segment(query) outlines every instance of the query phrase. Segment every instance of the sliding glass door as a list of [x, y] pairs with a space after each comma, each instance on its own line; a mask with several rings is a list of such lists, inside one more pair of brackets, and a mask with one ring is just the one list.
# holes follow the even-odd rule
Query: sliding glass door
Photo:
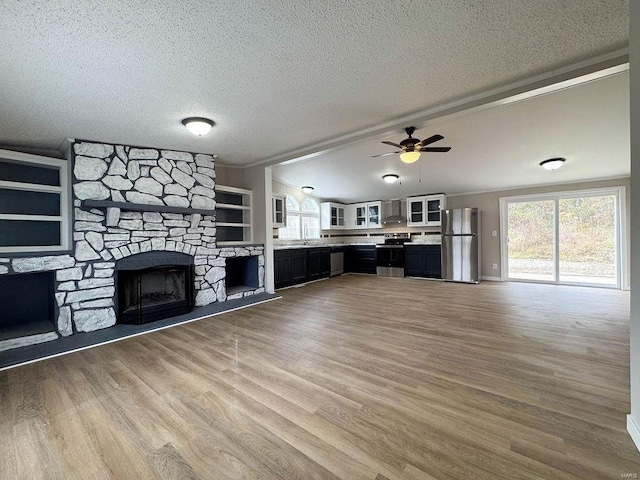
[[501, 208], [503, 243], [503, 277], [509, 280], [620, 287], [620, 201], [621, 189], [583, 191], [539, 196], [501, 198]]
[[508, 207], [508, 278], [515, 279], [550, 281], [555, 281], [556, 275], [556, 269], [554, 251], [554, 218], [555, 206], [552, 200], [509, 202]]

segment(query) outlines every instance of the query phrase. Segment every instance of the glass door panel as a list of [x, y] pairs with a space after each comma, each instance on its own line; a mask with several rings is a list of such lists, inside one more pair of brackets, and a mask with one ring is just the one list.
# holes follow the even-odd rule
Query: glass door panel
[[427, 200], [426, 204], [427, 214], [427, 222], [439, 222], [441, 214], [441, 203], [439, 199], [435, 200]]
[[380, 217], [379, 206], [377, 205], [369, 205], [368, 208], [368, 225], [371, 226], [376, 226], [380, 224]]
[[507, 257], [508, 279], [514, 279], [545, 281], [556, 281], [556, 273], [554, 247], [555, 218], [554, 220], [555, 200], [544, 200], [542, 201], [516, 202], [508, 203], [507, 229], [508, 253]]
[[603, 195], [572, 198], [559, 198], [559, 225], [558, 232], [559, 254], [559, 281], [567, 283], [580, 283], [610, 285], [618, 285], [616, 241], [616, 200], [615, 195]]
[[331, 207], [331, 216], [330, 214], [331, 219], [330, 220], [331, 226], [338, 226], [338, 208], [336, 207]]
[[284, 219], [284, 200], [280, 198], [274, 198], [274, 219], [273, 223], [280, 224], [282, 224]]
[[366, 226], [366, 207], [364, 206], [358, 206], [360, 207], [356, 207], [356, 226], [362, 227]]
[[422, 223], [424, 220], [424, 200], [418, 200], [416, 201], [411, 201], [409, 210], [410, 218], [410, 222], [415, 223]]

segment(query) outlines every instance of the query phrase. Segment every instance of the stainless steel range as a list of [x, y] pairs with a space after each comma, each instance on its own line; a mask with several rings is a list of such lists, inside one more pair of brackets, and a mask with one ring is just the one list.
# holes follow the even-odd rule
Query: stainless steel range
[[410, 237], [409, 233], [384, 234], [385, 239], [384, 244], [376, 245], [377, 251], [377, 274], [382, 276], [399, 277], [404, 277], [405, 257], [404, 243], [410, 241]]

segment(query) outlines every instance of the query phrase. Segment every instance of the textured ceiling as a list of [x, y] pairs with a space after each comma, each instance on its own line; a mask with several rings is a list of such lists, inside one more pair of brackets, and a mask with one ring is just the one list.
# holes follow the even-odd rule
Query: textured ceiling
[[[51, 2], [28, 0], [3, 0], [0, 5], [3, 26], [0, 30], [0, 143], [55, 148], [66, 137], [178, 149], [218, 154], [222, 164], [248, 164], [389, 121], [402, 116], [617, 49], [628, 45], [628, 0], [542, 0], [525, 2], [510, 0], [445, 0], [397, 1], [389, 0], [304, 2], [297, 0], [167, 0], [162, 2], [106, 0], [58, 0]], [[208, 136], [195, 139], [180, 124], [182, 118], [193, 115], [210, 117], [218, 123]]]
[[[515, 103], [429, 122], [413, 134], [421, 140], [437, 132], [446, 138], [433, 145], [453, 147], [449, 153], [424, 153], [415, 164], [402, 164], [397, 155], [371, 158], [372, 155], [393, 151], [393, 147], [381, 144], [382, 140], [399, 141], [407, 136], [402, 131], [348, 144], [309, 159], [273, 168], [273, 177], [291, 186], [311, 185], [315, 187], [314, 195], [347, 203], [366, 200], [399, 198], [428, 193], [455, 194], [557, 183], [565, 183], [630, 175], [629, 74], [623, 73]], [[568, 160], [560, 170], [547, 171], [539, 167], [539, 161], [554, 157], [564, 157]], [[386, 172], [400, 175], [401, 183], [386, 185], [381, 178]]]

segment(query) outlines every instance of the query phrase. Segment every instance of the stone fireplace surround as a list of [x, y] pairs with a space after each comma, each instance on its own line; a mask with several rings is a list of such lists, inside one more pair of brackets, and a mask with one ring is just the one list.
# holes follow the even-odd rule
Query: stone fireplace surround
[[[115, 292], [116, 261], [145, 252], [178, 252], [192, 256], [195, 267], [195, 306], [201, 306], [264, 292], [264, 247], [260, 245], [216, 248], [215, 175], [214, 157], [210, 155], [80, 141], [73, 141], [70, 161], [73, 174], [73, 250], [69, 253], [37, 256], [32, 254], [0, 259], [0, 275], [8, 280], [7, 276], [33, 272], [55, 271], [55, 331], [0, 341], [0, 350], [39, 343], [80, 332], [87, 332], [109, 327], [116, 323]], [[226, 258], [258, 256], [258, 288], [227, 295], [225, 284]]]

